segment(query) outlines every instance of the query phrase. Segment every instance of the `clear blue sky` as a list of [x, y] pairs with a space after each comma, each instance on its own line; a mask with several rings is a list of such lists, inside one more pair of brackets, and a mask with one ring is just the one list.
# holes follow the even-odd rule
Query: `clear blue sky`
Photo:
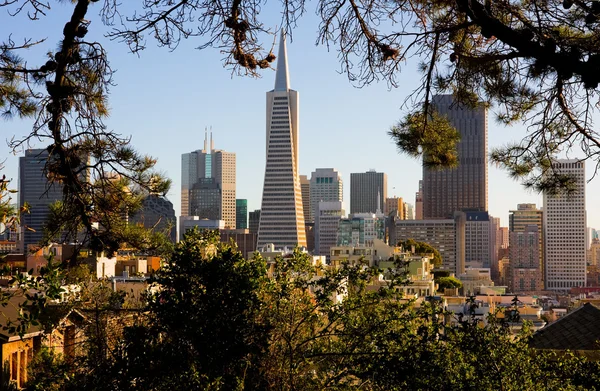
[[[237, 198], [247, 198], [249, 210], [260, 209], [265, 160], [265, 92], [274, 88], [275, 70], [264, 70], [260, 79], [233, 76], [223, 65], [221, 53], [217, 49], [195, 50], [203, 42], [201, 37], [185, 41], [174, 51], [156, 47], [151, 39], [148, 48], [138, 56], [129, 53], [125, 44], [107, 41], [102, 35], [107, 29], [94, 12], [102, 2], [93, 3], [88, 19], [92, 22], [87, 40], [95, 39], [103, 43], [108, 52], [117, 85], [111, 89], [110, 100], [111, 116], [106, 122], [110, 129], [127, 136], [131, 135], [133, 144], [139, 151], [158, 157], [158, 168], [174, 181], [168, 198], [173, 202], [177, 215], [180, 209], [181, 154], [203, 148], [204, 128], [212, 126], [215, 148], [237, 153]], [[334, 167], [343, 174], [346, 209], [349, 210], [350, 173], [374, 169], [388, 174], [388, 196], [401, 196], [412, 205], [422, 172], [419, 161], [397, 153], [395, 146], [387, 134], [388, 129], [406, 113], [400, 108], [405, 98], [420, 82], [415, 59], [402, 68], [398, 88], [390, 90], [384, 81], [360, 89], [352, 86], [344, 74], [340, 74], [337, 53], [316, 45], [317, 21], [310, 8], [293, 33], [293, 42], [287, 42], [291, 86], [300, 93], [300, 174], [309, 175], [316, 168]], [[11, 33], [18, 43], [25, 32], [32, 36], [48, 38], [40, 47], [22, 54], [31, 65], [42, 65], [46, 59], [44, 53], [56, 47], [64, 24], [73, 8], [69, 2], [58, 4], [52, 2], [54, 9], [41, 21], [30, 23], [23, 17], [11, 18], [0, 7], [0, 36], [4, 38]], [[489, 210], [491, 215], [501, 218], [502, 225], [508, 225], [508, 211], [520, 203], [532, 202], [541, 206], [542, 196], [527, 191], [500, 169], [489, 166]], [[507, 127], [496, 125], [490, 112], [488, 145], [490, 149], [521, 137], [524, 127]], [[600, 179], [596, 178], [587, 185], [588, 226], [600, 228], [600, 208], [591, 199], [600, 187]], [[0, 130], [3, 140], [21, 136], [30, 131], [32, 120], [0, 121]], [[0, 145], [0, 158], [6, 158], [3, 171], [17, 187], [18, 161], [3, 141]], [[264, 13], [274, 25], [278, 23], [279, 4], [264, 5]], [[592, 176], [592, 164], [588, 164], [588, 179]], [[47, 145], [35, 144], [31, 147], [43, 147]]]

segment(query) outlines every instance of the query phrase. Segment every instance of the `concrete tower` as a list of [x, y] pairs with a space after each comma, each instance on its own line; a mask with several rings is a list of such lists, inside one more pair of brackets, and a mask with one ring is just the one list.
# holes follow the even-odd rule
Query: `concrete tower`
[[284, 32], [282, 31], [279, 49], [275, 86], [272, 91], [267, 92], [266, 157], [266, 165], [257, 245], [259, 249], [268, 244], [274, 244], [276, 248], [300, 246], [307, 246], [303, 207], [299, 173], [299, 99], [298, 92], [290, 89], [287, 59], [287, 52]]
[[556, 195], [544, 194], [543, 199], [544, 211], [543, 216], [544, 220], [545, 250], [545, 281], [546, 289], [553, 290], [567, 291], [572, 287], [584, 287], [586, 283], [586, 246], [585, 242], [586, 232], [585, 187], [585, 166], [583, 161], [574, 160], [557, 160], [552, 163], [555, 170], [561, 173], [573, 176], [576, 180], [576, 188], [573, 193], [560, 193]]
[[487, 211], [487, 179], [488, 175], [487, 166], [487, 111], [483, 105], [473, 109], [462, 107], [454, 102], [451, 95], [437, 95], [433, 97], [432, 103], [439, 114], [447, 117], [452, 125], [459, 131], [461, 138], [457, 146], [459, 165], [455, 168], [442, 170], [430, 169], [423, 166], [423, 188], [422, 192], [423, 206], [423, 219], [437, 219], [449, 218], [456, 211]]

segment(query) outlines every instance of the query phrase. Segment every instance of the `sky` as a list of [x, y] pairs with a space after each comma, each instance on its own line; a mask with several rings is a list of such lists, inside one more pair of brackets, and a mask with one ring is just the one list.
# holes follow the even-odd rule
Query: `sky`
[[[260, 78], [240, 77], [223, 67], [223, 54], [217, 49], [195, 49], [204, 43], [201, 37], [185, 40], [173, 51], [159, 47], [149, 38], [147, 49], [137, 55], [131, 54], [125, 44], [107, 40], [103, 35], [108, 29], [94, 12], [102, 2], [94, 2], [88, 17], [91, 22], [86, 40], [99, 40], [107, 51], [111, 65], [116, 71], [109, 97], [110, 115], [106, 122], [109, 128], [122, 135], [131, 137], [131, 143], [138, 151], [158, 158], [157, 169], [172, 179], [173, 185], [167, 197], [174, 205], [176, 215], [180, 215], [181, 154], [203, 148], [205, 128], [212, 129], [215, 148], [237, 153], [237, 198], [247, 198], [249, 210], [260, 209], [265, 164], [266, 120], [266, 92], [274, 88], [275, 69], [264, 70]], [[363, 172], [373, 169], [388, 175], [388, 196], [397, 196], [412, 204], [422, 175], [421, 161], [399, 153], [387, 132], [407, 112], [401, 107], [407, 96], [420, 84], [421, 75], [416, 71], [417, 59], [409, 60], [398, 77], [398, 88], [390, 88], [383, 80], [362, 88], [355, 88], [340, 71], [338, 55], [333, 49], [315, 45], [319, 22], [311, 9], [292, 32], [292, 42], [288, 41], [288, 59], [291, 88], [298, 91], [300, 96], [300, 174], [309, 176], [317, 168], [335, 168], [342, 174], [345, 206], [349, 211], [350, 173]], [[11, 17], [0, 7], [0, 37], [4, 38], [11, 34], [16, 43], [23, 39], [25, 31], [29, 36], [47, 39], [36, 48], [20, 54], [32, 65], [42, 65], [46, 60], [45, 52], [56, 48], [64, 24], [73, 8], [69, 1], [54, 5], [47, 17], [32, 23], [23, 15]], [[501, 225], [507, 226], [509, 210], [515, 210], [518, 203], [535, 203], [542, 206], [542, 196], [527, 190], [494, 165], [490, 165], [488, 179], [488, 208], [491, 215], [501, 219]], [[12, 187], [17, 188], [18, 158], [7, 146], [7, 140], [28, 134], [34, 121], [18, 119], [0, 120], [0, 159], [4, 165], [0, 172], [13, 180]], [[490, 111], [488, 134], [488, 150], [519, 139], [526, 133], [523, 126], [506, 127], [495, 122]], [[600, 205], [593, 202], [592, 195], [600, 191], [600, 177], [587, 182], [586, 198], [588, 226], [600, 228]], [[263, 13], [273, 27], [279, 24], [280, 3], [264, 5]], [[587, 162], [587, 179], [593, 176], [592, 163]], [[47, 147], [39, 142], [30, 147]], [[584, 156], [573, 153], [571, 157]]]

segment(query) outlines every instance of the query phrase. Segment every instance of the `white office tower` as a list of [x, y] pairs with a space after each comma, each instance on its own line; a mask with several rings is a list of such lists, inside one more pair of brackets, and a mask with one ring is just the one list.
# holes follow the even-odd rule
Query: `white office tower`
[[586, 229], [585, 190], [585, 168], [584, 161], [572, 160], [557, 160], [553, 162], [553, 166], [558, 172], [573, 176], [576, 180], [576, 190], [570, 194], [563, 192], [556, 195], [550, 195], [545, 193], [543, 197], [544, 211], [545, 259], [546, 257], [545, 274], [546, 289], [565, 291], [573, 287], [584, 287], [586, 283], [586, 246], [585, 242]]
[[340, 220], [345, 216], [345, 212], [342, 201], [323, 201], [318, 203], [318, 212], [315, 217], [315, 249], [314, 254], [324, 256], [328, 259], [330, 255], [330, 248], [337, 245], [337, 237]]
[[341, 175], [333, 168], [318, 168], [311, 174], [310, 183], [310, 210], [305, 210], [305, 219], [311, 222], [316, 220], [316, 215], [318, 211], [318, 206], [321, 201], [343, 201], [343, 185]]
[[288, 70], [285, 32], [281, 33], [275, 85], [274, 90], [267, 92], [266, 157], [266, 166], [257, 243], [257, 248], [261, 248], [267, 244], [274, 244], [276, 248], [302, 246], [307, 246], [301, 188], [298, 170], [299, 166], [299, 99], [298, 92], [290, 89]]

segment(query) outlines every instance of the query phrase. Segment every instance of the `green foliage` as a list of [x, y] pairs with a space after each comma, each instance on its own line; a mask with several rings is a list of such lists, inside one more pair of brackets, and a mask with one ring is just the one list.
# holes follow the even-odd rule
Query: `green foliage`
[[461, 281], [454, 277], [440, 277], [435, 279], [436, 284], [438, 284], [438, 290], [443, 292], [444, 289], [449, 288], [456, 288], [460, 289], [463, 285]]
[[413, 157], [423, 157], [423, 164], [429, 168], [442, 169], [457, 166], [459, 161], [456, 150], [456, 146], [460, 139], [460, 133], [449, 122], [447, 118], [441, 116], [432, 109], [427, 115], [422, 112], [418, 112], [406, 115], [406, 117], [390, 130], [389, 134], [396, 143], [399, 150]]
[[68, 363], [64, 361], [63, 357], [47, 347], [42, 347], [35, 355], [28, 366], [28, 382], [25, 391], [63, 391], [71, 376], [72, 367]]
[[432, 264], [436, 267], [441, 266], [443, 261], [441, 255], [439, 251], [430, 245], [424, 242], [420, 242], [413, 239], [408, 239], [405, 241], [401, 241], [396, 244], [400, 247], [403, 247], [405, 251], [412, 251], [414, 246], [414, 254], [433, 254]]

